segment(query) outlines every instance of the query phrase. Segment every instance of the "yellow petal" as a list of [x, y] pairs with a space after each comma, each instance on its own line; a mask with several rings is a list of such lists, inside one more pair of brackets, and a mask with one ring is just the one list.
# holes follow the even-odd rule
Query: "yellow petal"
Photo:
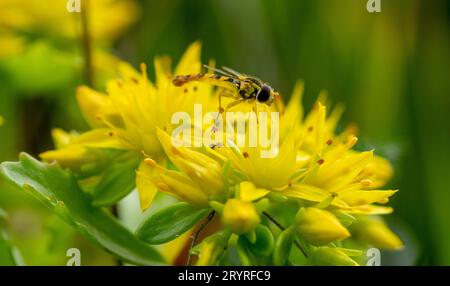
[[125, 62], [120, 62], [118, 69], [122, 79], [135, 83], [137, 79], [139, 79], [141, 78], [141, 74], [132, 66], [129, 64]]
[[168, 57], [163, 56], [165, 57], [156, 57], [154, 61], [155, 73], [156, 83], [159, 89], [160, 88], [164, 87], [167, 85], [172, 83], [170, 83], [171, 73], [171, 59]]
[[228, 239], [222, 236], [222, 234], [216, 234], [206, 238], [201, 244], [201, 248], [196, 265], [199, 266], [211, 266], [216, 264], [219, 257], [224, 251], [226, 247]]
[[131, 149], [132, 146], [119, 139], [114, 133], [107, 129], [95, 129], [82, 134], [78, 137], [73, 140], [70, 145], [80, 145], [85, 147], [94, 148], [100, 148], [123, 149]]
[[340, 104], [339, 104], [335, 107], [334, 107], [330, 115], [327, 119], [326, 121], [327, 129], [328, 132], [334, 133], [334, 131], [343, 113], [345, 108], [344, 105]]
[[79, 145], [69, 146], [62, 149], [51, 151], [43, 152], [38, 156], [45, 161], [49, 162], [56, 161], [62, 166], [67, 167], [74, 167], [79, 166], [85, 163], [94, 162], [98, 160], [98, 158], [95, 153], [90, 152], [85, 148]]
[[304, 84], [302, 81], [298, 81], [295, 86], [291, 97], [283, 115], [280, 119], [281, 119], [281, 132], [283, 138], [297, 126], [298, 126], [303, 118], [303, 110], [302, 99], [304, 88]]
[[393, 212], [393, 208], [389, 207], [373, 205], [363, 205], [359, 206], [356, 206], [352, 207], [347, 210], [346, 211], [351, 214], [355, 214], [374, 215], [384, 215], [389, 214]]
[[154, 160], [150, 159], [145, 159], [144, 161], [152, 170], [152, 175], [150, 179], [158, 188], [158, 190], [169, 194], [176, 197], [181, 200], [188, 202], [195, 205], [204, 206], [208, 206], [208, 196], [200, 188], [197, 184], [184, 174], [176, 171], [168, 170], [158, 165]]
[[57, 149], [63, 148], [64, 147], [70, 144], [77, 136], [77, 135], [69, 133], [61, 129], [57, 128], [56, 128], [51, 131], [52, 135], [53, 141]]
[[[44, 161], [58, 161], [63, 166], [78, 166], [84, 163], [93, 162], [101, 158], [99, 152], [95, 149], [129, 149], [130, 147], [114, 136], [110, 136], [110, 132], [106, 129], [94, 129], [74, 138], [70, 143], [61, 149], [44, 152], [39, 155]], [[65, 138], [66, 141], [69, 138]]]
[[368, 163], [372, 160], [373, 156], [373, 151], [366, 151], [368, 152], [354, 153], [349, 153], [344, 157], [322, 168], [320, 168], [318, 173], [314, 180], [309, 183], [322, 186], [328, 189], [338, 190], [343, 187], [352, 182]]
[[339, 193], [338, 194], [341, 199], [345, 201], [348, 205], [352, 206], [365, 205], [373, 203], [385, 203], [387, 199], [397, 192], [397, 190], [358, 190], [354, 191], [351, 191]]
[[[210, 157], [209, 156], [197, 151], [183, 146], [177, 147], [174, 146], [173, 142], [178, 140], [158, 128], [157, 135], [166, 154], [175, 165], [195, 182], [206, 193], [210, 195], [216, 195], [223, 191], [224, 184], [222, 174], [222, 167], [219, 162]], [[178, 142], [177, 146], [182, 145], [182, 143]]]
[[194, 42], [189, 46], [184, 54], [181, 59], [175, 70], [175, 75], [186, 75], [199, 73], [201, 70], [201, 61], [200, 57], [201, 51], [201, 43], [199, 42]]
[[256, 188], [253, 183], [249, 182], [250, 181], [240, 182], [240, 199], [243, 201], [247, 202], [251, 202], [259, 199], [267, 195], [270, 191], [262, 188]]
[[150, 168], [146, 163], [142, 162], [137, 170], [136, 183], [137, 188], [139, 195], [140, 202], [140, 206], [142, 211], [146, 210], [151, 204], [158, 190], [157, 186], [152, 182], [151, 177], [155, 174], [154, 169]]
[[[293, 198], [306, 200], [314, 202], [321, 202], [328, 198], [331, 193], [323, 189], [314, 186], [302, 184], [296, 184], [282, 193], [287, 196]], [[343, 208], [348, 208], [347, 203], [342, 200], [338, 197], [335, 197], [331, 204], [338, 207]]]
[[94, 128], [103, 126], [103, 124], [97, 117], [100, 110], [108, 101], [108, 97], [104, 94], [96, 91], [86, 86], [83, 86], [78, 88], [76, 93], [78, 104], [85, 119], [90, 127]]
[[213, 241], [204, 241], [202, 244], [198, 260], [196, 264], [198, 266], [211, 266], [215, 261], [215, 256], [217, 255], [213, 255], [217, 252], [217, 246], [215, 242]]
[[186, 232], [175, 239], [167, 243], [162, 245], [162, 254], [171, 265], [174, 265], [178, 257], [184, 249], [186, 245], [191, 238], [191, 236], [195, 227], [192, 228], [192, 229]]

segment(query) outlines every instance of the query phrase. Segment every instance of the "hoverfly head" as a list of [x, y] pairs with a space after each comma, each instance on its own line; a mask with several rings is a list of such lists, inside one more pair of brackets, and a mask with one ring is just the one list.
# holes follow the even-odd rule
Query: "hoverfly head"
[[264, 83], [256, 96], [257, 101], [261, 103], [264, 103], [270, 106], [274, 99], [273, 90], [269, 85], [265, 84]]

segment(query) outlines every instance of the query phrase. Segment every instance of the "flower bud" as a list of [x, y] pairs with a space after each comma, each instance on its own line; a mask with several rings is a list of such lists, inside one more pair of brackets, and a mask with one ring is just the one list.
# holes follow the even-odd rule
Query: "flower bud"
[[231, 231], [237, 234], [241, 234], [246, 233], [254, 229], [260, 222], [260, 218], [255, 207], [252, 203], [243, 201], [236, 199], [229, 199], [226, 203], [223, 210], [222, 221], [223, 224], [231, 229]]
[[296, 218], [296, 231], [299, 236], [312, 244], [318, 246], [324, 245], [336, 240], [341, 240], [350, 236], [349, 232], [332, 213], [328, 212], [328, 211], [316, 208], [305, 208], [300, 210]]
[[314, 266], [359, 266], [357, 262], [350, 258], [345, 252], [340, 249], [327, 247], [320, 247], [316, 249], [312, 250], [308, 259], [308, 264]]
[[380, 219], [376, 219], [360, 218], [354, 225], [352, 229], [354, 234], [356, 238], [366, 243], [375, 247], [380, 248], [391, 250], [398, 250], [403, 248], [403, 244], [396, 234], [393, 233], [384, 222]]

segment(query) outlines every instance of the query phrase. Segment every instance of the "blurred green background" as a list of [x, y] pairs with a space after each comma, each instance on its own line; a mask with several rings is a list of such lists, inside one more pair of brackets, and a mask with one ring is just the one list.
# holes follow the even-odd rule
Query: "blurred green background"
[[[203, 44], [203, 62], [214, 57], [218, 66], [224, 65], [245, 73], [256, 75], [269, 82], [288, 99], [296, 80], [303, 79], [305, 83], [305, 106], [310, 108], [320, 90], [327, 89], [331, 103], [343, 102], [347, 108], [341, 123], [355, 122], [360, 129], [358, 148], [363, 149], [375, 148], [376, 152], [390, 159], [395, 169], [395, 176], [389, 186], [401, 189], [390, 202], [396, 211], [387, 221], [406, 243], [406, 249], [399, 253], [384, 253], [381, 264], [408, 265], [450, 265], [450, 36], [450, 1], [381, 0], [382, 13], [367, 13], [365, 0], [320, 1], [314, 0], [245, 0], [166, 0], [162, 1], [138, 1], [140, 18], [107, 50], [136, 66], [141, 62], [151, 64], [155, 55], [166, 54], [172, 56], [175, 63], [190, 43], [199, 39]], [[60, 43], [51, 39], [35, 38], [51, 42], [56, 51], [39, 51], [22, 65], [19, 80], [11, 76], [9, 58], [0, 59], [0, 113], [6, 121], [0, 129], [0, 161], [17, 159], [18, 152], [25, 151], [34, 155], [51, 148], [50, 131], [52, 126], [83, 131], [87, 128], [80, 115], [74, 99], [75, 87], [83, 82], [82, 68], [77, 76], [62, 76], [74, 66], [79, 66], [83, 55], [81, 46], [76, 41], [69, 48], [75, 55], [74, 59], [48, 58], [46, 53], [57, 53]], [[12, 190], [0, 184], [0, 207], [9, 211], [11, 217], [8, 228], [12, 239], [21, 251], [27, 264], [65, 264], [65, 249], [76, 246], [90, 249], [86, 264], [115, 264], [114, 260], [107, 254], [91, 245], [72, 229], [17, 190]]]

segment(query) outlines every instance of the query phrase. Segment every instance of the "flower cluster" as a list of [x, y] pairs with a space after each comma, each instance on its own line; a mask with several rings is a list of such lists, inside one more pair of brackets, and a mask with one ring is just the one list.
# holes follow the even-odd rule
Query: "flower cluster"
[[[171, 119], [174, 112], [183, 111], [192, 114], [194, 103], [202, 104], [204, 111], [218, 111], [218, 95], [222, 90], [206, 82], [190, 82], [181, 87], [174, 86], [171, 79], [175, 76], [201, 73], [200, 44], [194, 43], [188, 49], [175, 69], [171, 71], [169, 58], [157, 57], [154, 64], [156, 77], [154, 83], [148, 79], [145, 64], [139, 72], [123, 62], [120, 67], [120, 78], [111, 80], [107, 85], [106, 94], [81, 86], [77, 94], [79, 105], [92, 130], [81, 134], [55, 130], [53, 135], [58, 149], [40, 154], [44, 161], [58, 161], [60, 165], [72, 169], [87, 189], [100, 183], [108, 165], [119, 157], [136, 163], [132, 168], [136, 169], [135, 185], [139, 193], [142, 211], [150, 207], [157, 193], [164, 193], [189, 204], [195, 210], [204, 210], [209, 214], [210, 225], [209, 235], [189, 251], [196, 255], [197, 265], [238, 264], [246, 265], [261, 264], [357, 265], [364, 262], [363, 250], [370, 246], [394, 250], [402, 248], [402, 242], [386, 225], [380, 216], [392, 213], [392, 208], [383, 206], [396, 191], [380, 189], [392, 175], [392, 168], [388, 161], [374, 154], [373, 150], [362, 152], [352, 149], [357, 142], [356, 129], [352, 126], [337, 134], [336, 127], [343, 109], [340, 105], [327, 113], [326, 97], [320, 96], [309, 113], [305, 114], [301, 103], [303, 84], [297, 83], [289, 102], [280, 115], [280, 142], [277, 156], [267, 158], [260, 156], [262, 147], [240, 147], [235, 144], [192, 147], [174, 143], [177, 139], [171, 135], [175, 127]], [[190, 237], [177, 235], [173, 240], [184, 246]], [[186, 228], [186, 233], [197, 237], [202, 228]], [[242, 103], [232, 109], [249, 110], [248, 103]], [[233, 260], [233, 253], [237, 253], [238, 261]], [[220, 219], [210, 219], [217, 213]], [[173, 262], [177, 254], [171, 254]], [[205, 130], [211, 126], [202, 126]]]
[[[114, 43], [139, 18], [139, 7], [137, 2], [133, 0], [85, 0], [81, 1], [53, 0], [42, 1], [38, 0], [1, 0], [0, 5], [0, 69], [7, 75], [11, 82], [16, 83], [18, 89], [33, 90], [40, 89], [53, 90], [71, 82], [75, 74], [80, 74], [84, 64], [82, 56], [83, 52], [80, 48], [80, 43], [83, 38], [85, 49], [89, 48], [92, 55], [92, 67], [96, 76], [96, 83], [102, 86], [104, 80], [114, 75], [113, 70], [120, 60], [112, 53]], [[67, 6], [72, 3], [78, 2], [80, 6], [80, 11], [71, 13]], [[29, 69], [21, 69], [25, 64]], [[27, 82], [22, 80], [28, 78]]]
[[[81, 20], [80, 13], [74, 13], [71, 18], [67, 7], [68, 0], [49, 0], [44, 4], [38, 0], [2, 0], [0, 3], [0, 39], [11, 52], [20, 50], [21, 44], [25, 44], [25, 36], [31, 34], [40, 34], [56, 36], [63, 38], [77, 38], [81, 32]], [[107, 44], [123, 33], [125, 29], [133, 23], [137, 17], [138, 13], [138, 8], [136, 4], [133, 0], [89, 0], [81, 2], [86, 5], [82, 7], [88, 10], [89, 15], [87, 15], [90, 27], [91, 37], [95, 40], [101, 41], [103, 44]], [[51, 9], [45, 6], [50, 5]]]

